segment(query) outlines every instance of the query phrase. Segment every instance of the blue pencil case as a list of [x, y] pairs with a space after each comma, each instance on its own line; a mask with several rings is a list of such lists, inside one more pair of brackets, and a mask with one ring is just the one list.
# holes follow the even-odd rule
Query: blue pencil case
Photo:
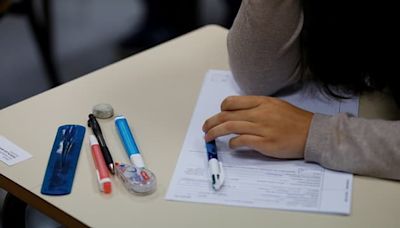
[[71, 191], [76, 168], [80, 153], [85, 133], [85, 127], [78, 125], [61, 125], [58, 129], [53, 145], [48, 162], [42, 186], [41, 193], [47, 195], [65, 195], [70, 193]]

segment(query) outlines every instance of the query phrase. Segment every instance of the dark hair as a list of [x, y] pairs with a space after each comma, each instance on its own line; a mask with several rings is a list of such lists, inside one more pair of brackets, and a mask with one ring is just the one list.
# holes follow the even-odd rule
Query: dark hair
[[304, 26], [302, 36], [302, 41], [304, 57], [303, 62], [311, 74], [313, 79], [322, 83], [325, 92], [335, 97], [341, 97], [343, 93], [350, 95], [359, 94], [367, 91], [389, 89], [398, 104], [400, 104], [400, 88], [395, 82], [395, 78], [398, 74], [397, 68], [400, 64], [394, 61], [400, 53], [397, 47], [400, 40], [396, 39], [399, 27], [397, 12], [391, 12], [396, 9], [393, 4], [388, 4], [384, 2], [365, 0], [340, 1], [336, 0], [303, 0], [304, 18]]

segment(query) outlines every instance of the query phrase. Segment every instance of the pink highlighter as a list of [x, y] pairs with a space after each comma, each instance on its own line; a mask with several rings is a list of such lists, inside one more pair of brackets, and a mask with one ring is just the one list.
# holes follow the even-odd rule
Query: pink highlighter
[[89, 135], [89, 140], [92, 154], [96, 169], [97, 178], [99, 185], [101, 191], [105, 193], [111, 193], [112, 189], [112, 183], [110, 177], [109, 172], [107, 167], [103, 156], [98, 142], [95, 136], [93, 135]]

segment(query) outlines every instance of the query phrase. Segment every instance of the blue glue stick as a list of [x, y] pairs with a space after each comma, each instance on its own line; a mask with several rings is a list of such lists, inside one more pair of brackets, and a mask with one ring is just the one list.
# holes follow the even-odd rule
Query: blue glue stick
[[122, 142], [131, 162], [137, 167], [140, 168], [144, 168], [145, 166], [143, 159], [137, 146], [126, 119], [124, 116], [117, 116], [115, 119], [115, 124], [120, 136]]
[[117, 165], [117, 172], [119, 177], [123, 180], [126, 187], [131, 191], [138, 193], [149, 193], [154, 191], [156, 187], [156, 179], [154, 174], [150, 170], [145, 167], [145, 164], [138, 148], [128, 124], [127, 119], [123, 116], [117, 116], [115, 119], [115, 124], [121, 140], [133, 166], [131, 166], [124, 164]]

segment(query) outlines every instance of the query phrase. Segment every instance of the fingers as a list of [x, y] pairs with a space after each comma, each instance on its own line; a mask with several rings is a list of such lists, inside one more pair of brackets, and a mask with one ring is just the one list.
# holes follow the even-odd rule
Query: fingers
[[241, 147], [244, 147], [252, 149], [261, 153], [262, 154], [272, 157], [279, 158], [284, 158], [291, 157], [291, 155], [287, 155], [282, 151], [276, 150], [276, 146], [271, 138], [264, 136], [252, 135], [248, 135], [244, 134], [246, 135], [241, 135], [231, 138], [229, 142], [229, 147], [233, 149], [237, 149]]
[[264, 103], [272, 103], [274, 98], [269, 97], [255, 96], [230, 96], [223, 101], [221, 105], [221, 112], [217, 114], [205, 121], [202, 128], [205, 133], [212, 128], [222, 123], [229, 121], [235, 121], [240, 120], [254, 122], [255, 116], [253, 116], [258, 114], [253, 110]]
[[221, 105], [221, 111], [232, 111], [237, 110], [248, 109], [253, 108], [259, 105], [264, 101], [269, 98], [268, 97], [258, 96], [230, 96], [226, 98], [225, 98]]
[[205, 121], [202, 128], [204, 132], [207, 132], [214, 127], [223, 123], [230, 121], [250, 121], [249, 114], [247, 114], [245, 110], [234, 111], [223, 111], [211, 117]]
[[248, 147], [252, 149], [260, 148], [260, 146], [262, 143], [263, 137], [254, 135], [240, 135], [230, 139], [229, 143], [229, 147], [233, 149], [236, 149], [242, 147]]
[[230, 139], [229, 143], [229, 147], [233, 149], [237, 149], [241, 147], [244, 147], [252, 149], [261, 153], [261, 154], [276, 158], [287, 159], [296, 159], [304, 157], [304, 148], [297, 150], [293, 148], [289, 143], [277, 143], [277, 140], [271, 135], [266, 136], [266, 135], [262, 136], [252, 135], [239, 135]]
[[255, 124], [250, 122], [244, 121], [228, 121], [223, 123], [222, 123], [212, 128], [207, 132], [205, 136], [205, 140], [208, 142], [218, 137], [230, 134], [238, 134], [243, 135], [241, 134], [259, 135], [258, 129]]
[[307, 138], [307, 134], [313, 114], [304, 110], [298, 108], [286, 102], [279, 99], [270, 97], [248, 96], [233, 96], [225, 99], [221, 105], [221, 112], [206, 120], [203, 126], [203, 131], [206, 133], [205, 140], [210, 141], [218, 137], [233, 134], [237, 135], [230, 140], [230, 148], [248, 147], [266, 155], [279, 158], [300, 158], [304, 156], [304, 148]]

